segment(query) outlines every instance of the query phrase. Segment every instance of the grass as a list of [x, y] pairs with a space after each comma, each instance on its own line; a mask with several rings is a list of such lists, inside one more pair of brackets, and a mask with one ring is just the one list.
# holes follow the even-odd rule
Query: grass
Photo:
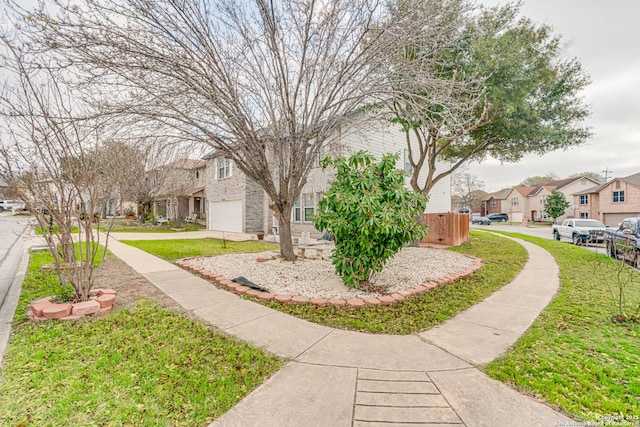
[[432, 291], [389, 306], [366, 307], [350, 310], [331, 306], [319, 307], [307, 305], [264, 303], [275, 309], [313, 322], [337, 328], [374, 333], [397, 334], [409, 334], [427, 329], [443, 322], [461, 311], [482, 300], [498, 289], [512, 280], [519, 272], [526, 261], [526, 252], [522, 246], [513, 241], [492, 235], [485, 235], [472, 231], [468, 242], [450, 250], [482, 258], [485, 263], [482, 269], [452, 284], [437, 288]]
[[[56, 322], [40, 323], [20, 323], [24, 318], [19, 314], [15, 318], [16, 324], [3, 368], [0, 389], [0, 410], [3, 425], [28, 426], [47, 426], [70, 425], [203, 426], [224, 413], [258, 385], [280, 368], [281, 361], [247, 344], [211, 331], [202, 324], [191, 321], [176, 313], [161, 309], [149, 300], [139, 299], [134, 309], [117, 310], [101, 318], [73, 323]], [[52, 273], [39, 270], [41, 265], [52, 260], [45, 251], [33, 254], [23, 286], [18, 312], [23, 313], [30, 299], [51, 294], [55, 281]]]
[[[610, 320], [617, 312], [615, 289], [620, 264], [606, 257], [569, 244], [524, 235], [508, 234], [537, 244], [552, 254], [560, 267], [561, 290], [531, 327], [507, 354], [487, 366], [485, 371], [492, 377], [508, 383], [525, 392], [544, 399], [578, 420], [602, 421], [602, 416], [620, 415], [629, 419], [629, 425], [638, 425], [640, 412], [640, 323], [614, 323]], [[623, 271], [634, 278], [627, 290], [628, 307], [637, 307], [640, 302], [640, 273], [624, 267]]]
[[253, 253], [279, 249], [275, 244], [258, 241], [236, 242], [210, 238], [202, 239], [182, 239], [160, 240], [121, 240], [121, 242], [138, 248], [168, 261], [173, 262], [184, 257], [209, 256], [235, 252]]
[[[40, 226], [36, 226], [34, 230], [36, 235], [42, 235], [44, 231], [49, 232], [49, 228], [48, 227], [43, 230], [44, 229]], [[54, 225], [52, 230], [54, 235], [55, 234], [59, 234], [60, 230], [57, 225]], [[72, 226], [71, 229], [71, 234], [77, 234], [79, 230], [77, 226]]]
[[114, 220], [112, 226], [110, 219], [105, 219], [101, 224], [99, 228], [100, 232], [106, 232], [110, 225], [111, 225], [110, 232], [121, 232], [144, 233], [174, 233], [206, 230], [206, 226], [196, 223], [180, 223], [180, 230], [174, 229], [176, 225], [172, 222], [154, 225], [147, 222], [143, 224], [136, 220], [124, 220], [120, 219]]

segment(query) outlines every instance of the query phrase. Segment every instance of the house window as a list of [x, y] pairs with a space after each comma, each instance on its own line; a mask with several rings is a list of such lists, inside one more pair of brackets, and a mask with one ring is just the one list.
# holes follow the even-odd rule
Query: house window
[[613, 202], [615, 203], [624, 202], [625, 200], [625, 196], [624, 191], [614, 191], [613, 194]]
[[542, 205], [546, 205], [547, 196], [545, 196], [547, 195], [541, 196], [540, 201], [540, 202]]
[[490, 206], [492, 207], [496, 207], [496, 200], [494, 199], [493, 198], [490, 202]]
[[293, 217], [294, 222], [300, 222], [301, 214], [300, 200], [299, 198], [295, 201], [294, 205], [293, 214], [294, 219]]
[[408, 175], [412, 174], [413, 169], [409, 158], [409, 151], [408, 149], [404, 149], [404, 171], [406, 175]]
[[583, 219], [588, 219], [588, 213], [586, 212], [581, 212], [580, 214], [580, 218]]
[[519, 198], [517, 197], [515, 197], [511, 199], [511, 205], [514, 206], [518, 206], [519, 204]]
[[315, 210], [314, 195], [313, 193], [307, 193], [303, 195], [304, 215], [303, 222], [311, 222], [315, 214]]
[[195, 172], [196, 178], [197, 180], [199, 177], [199, 171], [197, 171]]
[[580, 205], [587, 205], [588, 203], [588, 195], [580, 195]]
[[222, 179], [229, 178], [231, 175], [231, 163], [230, 159], [226, 158], [218, 158], [217, 160], [218, 166], [217, 164], [218, 174], [218, 179]]
[[304, 193], [298, 198], [294, 204], [293, 213], [293, 222], [312, 222], [316, 212], [318, 204], [322, 198], [322, 193]]

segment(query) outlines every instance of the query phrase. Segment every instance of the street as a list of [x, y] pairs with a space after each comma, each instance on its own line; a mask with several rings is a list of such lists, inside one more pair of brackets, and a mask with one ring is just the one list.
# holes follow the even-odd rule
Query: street
[[20, 237], [28, 226], [29, 218], [24, 216], [14, 216], [12, 212], [6, 212], [0, 213], [0, 309], [2, 308], [7, 294], [14, 278], [15, 278], [24, 249], [25, 243]]
[[[489, 231], [501, 231], [525, 234], [527, 235], [549, 239], [553, 239], [551, 227], [527, 227], [520, 225], [510, 225], [497, 223], [493, 223], [490, 225], [471, 225], [471, 229], [475, 229]], [[594, 245], [584, 246], [585, 249], [598, 253], [606, 254], [606, 250], [603, 244], [592, 244]], [[562, 240], [568, 244], [573, 244], [568, 240], [564, 239]]]

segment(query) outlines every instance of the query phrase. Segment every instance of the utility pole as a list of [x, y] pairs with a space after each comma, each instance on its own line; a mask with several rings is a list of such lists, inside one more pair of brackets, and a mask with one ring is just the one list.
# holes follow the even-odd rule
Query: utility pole
[[613, 171], [609, 170], [608, 167], [604, 169], [606, 170], [601, 171], [604, 173], [604, 178], [605, 184], [608, 180], [609, 174], [613, 174]]

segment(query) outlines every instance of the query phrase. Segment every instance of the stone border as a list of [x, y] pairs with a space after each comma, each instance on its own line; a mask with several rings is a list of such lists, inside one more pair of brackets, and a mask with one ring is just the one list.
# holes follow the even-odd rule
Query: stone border
[[111, 311], [115, 305], [117, 292], [112, 289], [95, 289], [90, 291], [90, 300], [74, 304], [68, 303], [57, 304], [50, 301], [52, 297], [44, 297], [31, 302], [27, 311], [27, 316], [32, 320], [36, 321], [61, 320], [65, 321], [72, 320], [77, 320], [85, 316], [103, 315]]
[[[267, 292], [262, 292], [234, 282], [222, 275], [214, 273], [203, 268], [189, 263], [190, 259], [202, 257], [190, 257], [179, 259], [175, 263], [178, 267], [194, 273], [204, 279], [214, 283], [238, 295], [244, 295], [262, 301], [274, 301], [282, 303], [311, 304], [317, 306], [334, 306], [346, 308], [357, 308], [367, 306], [390, 305], [403, 300], [432, 290], [442, 285], [449, 284], [475, 272], [482, 267], [482, 260], [473, 256], [465, 255], [474, 260], [474, 265], [460, 272], [441, 277], [417, 286], [401, 290], [394, 293], [377, 297], [344, 299], [310, 298], [304, 296], [275, 294]], [[258, 257], [255, 262], [265, 262], [264, 258]]]

